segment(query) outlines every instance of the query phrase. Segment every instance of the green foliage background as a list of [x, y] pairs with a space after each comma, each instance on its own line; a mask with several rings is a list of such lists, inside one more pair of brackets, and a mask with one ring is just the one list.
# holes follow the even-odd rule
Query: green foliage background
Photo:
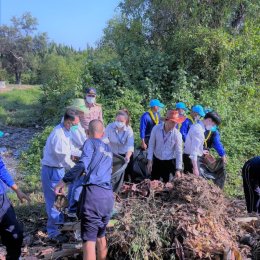
[[[41, 104], [43, 119], [47, 125], [55, 125], [60, 119], [69, 100], [75, 97], [84, 97], [84, 89], [88, 86], [93, 86], [97, 88], [99, 95], [98, 102], [102, 104], [106, 123], [111, 122], [117, 110], [123, 107], [129, 108], [132, 118], [132, 125], [136, 134], [136, 142], [139, 143], [138, 137], [139, 119], [141, 115], [147, 108], [148, 103], [151, 98], [160, 98], [171, 109], [177, 101], [186, 102], [189, 107], [197, 103], [213, 108], [222, 116], [223, 122], [220, 128], [222, 139], [228, 154], [228, 178], [226, 188], [226, 194], [233, 196], [242, 195], [240, 172], [242, 166], [247, 159], [260, 154], [260, 98], [259, 75], [260, 47], [259, 20], [260, 6], [259, 1], [240, 0], [228, 1], [219, 1], [133, 0], [123, 0], [119, 6], [120, 13], [109, 21], [108, 25], [104, 30], [104, 35], [97, 47], [78, 52], [68, 47], [49, 44], [45, 50], [39, 56], [41, 63], [37, 71], [37, 82], [42, 84], [43, 96], [41, 100]], [[33, 141], [31, 148], [25, 156], [28, 163], [27, 172], [29, 176], [39, 172], [39, 161], [46, 134], [45, 131], [42, 136]], [[7, 71], [1, 71], [3, 76]]]

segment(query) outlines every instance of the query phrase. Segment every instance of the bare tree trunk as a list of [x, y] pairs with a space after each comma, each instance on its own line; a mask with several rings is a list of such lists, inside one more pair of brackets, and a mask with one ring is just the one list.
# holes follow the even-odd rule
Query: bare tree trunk
[[15, 72], [15, 74], [16, 84], [22, 85], [21, 84], [21, 72]]

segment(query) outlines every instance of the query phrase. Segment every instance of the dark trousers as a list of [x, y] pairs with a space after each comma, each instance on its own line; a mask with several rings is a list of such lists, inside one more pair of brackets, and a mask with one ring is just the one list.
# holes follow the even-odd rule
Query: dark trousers
[[[192, 173], [193, 173], [193, 167], [192, 160], [188, 157], [191, 156], [187, 154], [183, 154], [183, 160], [184, 168], [184, 172], [185, 174]], [[198, 168], [200, 173], [200, 163], [201, 157], [198, 157], [197, 162]]]
[[160, 180], [158, 179], [162, 178], [164, 183], [169, 181], [170, 173], [172, 173], [174, 177], [176, 168], [175, 165], [175, 161], [174, 159], [168, 160], [160, 160], [154, 156], [153, 159], [153, 163], [151, 175], [151, 179], [154, 180]]
[[6, 212], [0, 215], [0, 234], [2, 241], [3, 244], [6, 248], [7, 252], [6, 259], [9, 260], [18, 260], [21, 254], [21, 248], [23, 240], [23, 230], [20, 224], [18, 223], [15, 212], [6, 195], [2, 194], [1, 196], [0, 194], [0, 205], [1, 209], [7, 207], [7, 208]]
[[255, 212], [260, 213], [260, 198], [259, 194], [254, 190], [258, 187], [259, 187], [260, 179], [260, 174], [259, 170], [250, 160], [244, 164], [242, 171], [243, 185], [246, 203], [248, 213]]

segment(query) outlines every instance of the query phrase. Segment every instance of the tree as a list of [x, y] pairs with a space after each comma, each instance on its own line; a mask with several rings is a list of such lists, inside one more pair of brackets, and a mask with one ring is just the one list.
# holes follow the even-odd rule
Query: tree
[[35, 63], [31, 56], [35, 54], [34, 51], [38, 48], [46, 45], [47, 39], [46, 34], [35, 36], [34, 35], [37, 28], [37, 20], [29, 13], [24, 13], [20, 18], [14, 17], [11, 20], [12, 23], [10, 27], [6, 25], [0, 26], [0, 55], [2, 67], [15, 76], [15, 80], [16, 84], [21, 84], [21, 77], [24, 72], [28, 70], [32, 70]]

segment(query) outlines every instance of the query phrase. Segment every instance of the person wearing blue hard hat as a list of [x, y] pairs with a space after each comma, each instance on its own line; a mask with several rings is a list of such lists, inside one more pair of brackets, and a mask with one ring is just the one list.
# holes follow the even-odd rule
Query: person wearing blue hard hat
[[200, 105], [193, 105], [191, 109], [190, 115], [188, 115], [185, 121], [177, 126], [180, 131], [181, 132], [183, 141], [185, 142], [186, 138], [186, 137], [191, 126], [192, 125], [196, 123], [200, 118], [205, 116], [205, 113], [203, 107]]
[[184, 102], [177, 102], [175, 107], [177, 111], [178, 111], [180, 115], [184, 116], [186, 111], [188, 110], [188, 109], [185, 104]]
[[141, 116], [140, 123], [140, 128], [141, 148], [145, 150], [146, 150], [148, 145], [151, 133], [152, 130], [154, 126], [159, 124], [160, 120], [160, 115], [159, 110], [160, 108], [164, 108], [164, 104], [163, 104], [157, 99], [152, 99], [150, 102], [150, 109]]

